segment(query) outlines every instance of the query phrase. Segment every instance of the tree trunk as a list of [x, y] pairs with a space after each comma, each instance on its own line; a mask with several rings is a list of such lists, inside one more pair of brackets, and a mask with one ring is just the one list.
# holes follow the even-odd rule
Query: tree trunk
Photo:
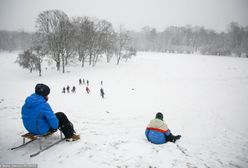
[[82, 58], [82, 67], [84, 67], [85, 59], [84, 55]]
[[107, 54], [106, 56], [107, 60], [107, 63], [109, 63], [111, 59], [111, 56]]
[[117, 65], [119, 65], [120, 59], [121, 59], [121, 55], [122, 47], [120, 43], [120, 47], [118, 53]]
[[65, 73], [65, 57], [63, 53], [62, 56], [62, 73]]
[[39, 76], [41, 76], [41, 63], [39, 63], [39, 70], [38, 68], [39, 72]]
[[91, 65], [92, 57], [92, 52], [90, 50], [90, 56], [89, 54], [90, 58], [89, 61], [89, 65]]
[[81, 54], [80, 49], [77, 49], [78, 57], [78, 61], [80, 61], [81, 63], [82, 57], [81, 59]]
[[60, 61], [56, 61], [57, 72], [58, 71], [60, 70]]
[[119, 65], [119, 64], [121, 57], [121, 48], [118, 53], [117, 65]]
[[60, 54], [58, 54], [57, 57], [56, 63], [57, 71], [61, 70], [60, 69]]
[[118, 66], [121, 58], [121, 57], [122, 56], [118, 55], [117, 64]]
[[98, 60], [99, 55], [97, 54], [95, 54], [94, 57], [93, 62], [93, 66], [95, 66]]
[[39, 65], [38, 66], [39, 76], [43, 76], [41, 74], [42, 69], [41, 71], [41, 65], [42, 59], [41, 61], [41, 56], [39, 54]]
[[65, 65], [68, 65], [68, 56], [66, 56], [65, 59]]
[[82, 63], [82, 67], [84, 67], [85, 60], [85, 56], [83, 51], [80, 56], [81, 58]]
[[71, 55], [69, 51], [66, 51], [65, 64], [66, 65], [68, 65], [68, 59]]

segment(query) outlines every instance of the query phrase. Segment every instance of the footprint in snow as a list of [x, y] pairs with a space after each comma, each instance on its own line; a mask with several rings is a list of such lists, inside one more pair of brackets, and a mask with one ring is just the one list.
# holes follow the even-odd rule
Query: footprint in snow
[[189, 155], [187, 150], [188, 149], [184, 148], [178, 144], [176, 144], [177, 148], [186, 156], [189, 157], [193, 157]]
[[195, 166], [191, 163], [187, 162], [186, 165], [188, 168], [197, 168], [197, 166]]

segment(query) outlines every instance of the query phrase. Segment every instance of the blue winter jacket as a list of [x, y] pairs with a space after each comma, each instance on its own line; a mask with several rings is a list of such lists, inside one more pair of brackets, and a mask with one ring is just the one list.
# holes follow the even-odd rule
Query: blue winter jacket
[[30, 96], [26, 98], [25, 103], [22, 108], [22, 118], [24, 126], [27, 130], [29, 132], [36, 135], [40, 135], [45, 134], [51, 129], [57, 129], [58, 127], [58, 120], [55, 115], [49, 104], [46, 102], [45, 98], [35, 93]]
[[166, 137], [170, 134], [169, 130], [168, 132], [163, 132], [155, 130], [149, 129], [147, 128], [145, 132], [145, 133], [147, 140], [155, 144], [162, 144], [167, 142]]

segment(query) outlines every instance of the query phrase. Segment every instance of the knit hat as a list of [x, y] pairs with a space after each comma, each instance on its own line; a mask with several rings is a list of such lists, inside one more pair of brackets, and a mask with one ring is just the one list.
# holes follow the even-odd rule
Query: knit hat
[[44, 97], [47, 97], [45, 96], [49, 95], [50, 91], [50, 89], [47, 85], [43, 84], [37, 84], [35, 87], [35, 93]]
[[155, 118], [158, 119], [163, 120], [163, 114], [159, 112], [157, 113]]

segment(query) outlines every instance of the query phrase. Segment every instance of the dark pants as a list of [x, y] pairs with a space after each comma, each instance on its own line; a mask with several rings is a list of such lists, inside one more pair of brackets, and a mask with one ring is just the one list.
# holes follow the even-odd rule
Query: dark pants
[[167, 137], [166, 135], [167, 141], [175, 143], [173, 142], [177, 142], [175, 141], [181, 138], [181, 135], [174, 136], [171, 132]]
[[71, 138], [75, 132], [74, 127], [73, 129], [73, 124], [69, 121], [66, 115], [62, 112], [59, 112], [55, 113], [56, 116], [59, 121], [59, 128], [62, 132], [64, 134], [65, 138]]

